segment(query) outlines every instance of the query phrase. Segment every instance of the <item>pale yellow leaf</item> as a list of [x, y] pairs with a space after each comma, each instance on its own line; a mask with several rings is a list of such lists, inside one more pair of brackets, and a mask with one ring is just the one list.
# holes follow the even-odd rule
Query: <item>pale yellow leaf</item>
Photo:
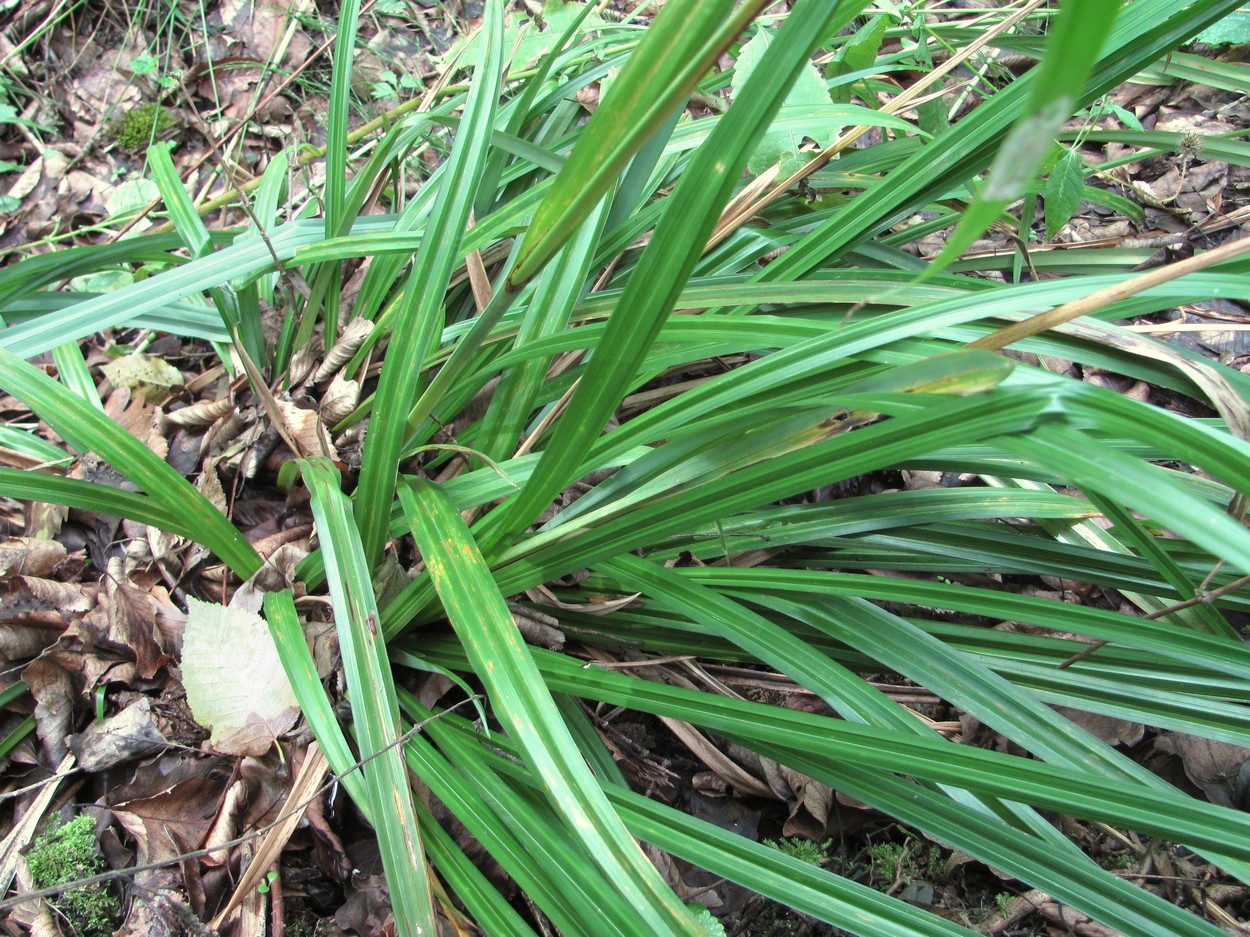
[[292, 726], [300, 710], [265, 622], [255, 613], [188, 598], [189, 606], [184, 636], [182, 670], [188, 703], [197, 722], [212, 731], [210, 742], [215, 751], [236, 755], [261, 755]]

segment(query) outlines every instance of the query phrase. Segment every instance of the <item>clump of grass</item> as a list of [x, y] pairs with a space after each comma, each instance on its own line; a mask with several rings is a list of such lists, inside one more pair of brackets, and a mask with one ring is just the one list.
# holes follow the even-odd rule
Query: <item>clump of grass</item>
[[[47, 888], [95, 875], [104, 870], [104, 864], [96, 852], [94, 822], [90, 816], [84, 814], [76, 817], [68, 823], [51, 828], [38, 837], [27, 855], [27, 860], [37, 888]], [[116, 896], [103, 885], [93, 885], [66, 891], [54, 902], [54, 906], [65, 918], [74, 933], [87, 937], [112, 933], [121, 917], [121, 905]]]
[[[812, 55], [835, 56], [853, 73], [899, 65], [884, 36], [916, 24], [880, 21], [844, 35], [867, 0], [799, 0], [778, 28], [697, 0], [671, 0], [654, 23], [577, 29], [524, 80], [510, 67], [502, 0], [489, 0], [468, 83], [443, 83], [439, 107], [348, 135], [358, 4], [343, 4], [327, 118], [322, 220], [285, 201], [295, 149], [274, 156], [253, 189], [249, 231], [207, 231], [196, 207], [165, 148], [152, 149], [148, 165], [176, 230], [36, 257], [0, 271], [1, 384], [76, 452], [93, 452], [133, 482], [137, 492], [0, 465], [0, 495], [126, 516], [205, 545], [243, 581], [263, 565], [247, 536], [199, 488], [96, 406], [94, 377], [72, 340], [121, 325], [182, 333], [246, 351], [261, 375], [221, 359], [230, 376], [306, 393], [289, 362], [330, 348], [343, 379], [369, 392], [349, 421], [368, 433], [349, 478], [325, 455], [299, 460], [321, 548], [294, 572], [300, 589], [329, 595], [358, 748], [352, 745], [306, 643], [294, 587], [265, 593], [264, 611], [309, 724], [346, 789], [375, 826], [400, 934], [433, 933], [436, 917], [423, 853], [485, 933], [529, 933], [509, 897], [491, 886], [409, 791], [415, 773], [561, 931], [701, 936], [698, 922], [636, 848], [635, 837], [795, 909], [772, 933], [808, 928], [804, 914], [856, 933], [954, 937], [973, 933], [863, 883], [863, 861], [841, 863], [810, 842], [789, 842], [792, 858], [631, 792], [614, 757], [575, 699], [699, 725], [1041, 890], [1125, 934], [1219, 935], [1200, 917], [1099, 867], [1038, 809], [1124, 826], [1207, 853], [1250, 882], [1250, 819], [1189, 797], [1052, 709], [1055, 703], [1250, 745], [1247, 708], [1231, 690], [1249, 679], [1250, 654], [1228, 612], [1245, 612], [1250, 533], [1226, 508], [1250, 494], [1244, 427], [1250, 377], [1108, 324], [1202, 298], [1244, 295], [1244, 278], [1172, 264], [1167, 285], [1132, 270], [1145, 257], [1089, 247], [1034, 253], [1049, 278], [1026, 276], [1027, 258], [977, 252], [945, 267], [1041, 179], [1030, 163], [1071, 142], [1063, 121], [1234, 8], [1239, 0], [1137, 0], [1113, 23], [1119, 5], [1071, 4], [1059, 18], [1042, 63], [936, 134], [906, 122], [918, 83], [886, 113], [858, 105], [838, 162], [808, 161], [814, 189], [861, 193], [815, 205], [742, 178], [760, 139], [800, 140], [791, 93], [841, 128], [848, 118]], [[524, 644], [507, 598], [549, 588], [578, 643], [770, 667], [837, 710], [837, 718], [586, 666], [584, 657]], [[1029, 758], [950, 742], [868, 681], [895, 673], [1001, 734]], [[1201, 422], [1030, 362], [1058, 355], [1214, 404], [1222, 420]], [[463, 714], [429, 710], [408, 690], [412, 668], [480, 682], [481, 715], [501, 727], [489, 740]], [[1144, 616], [1019, 591], [1046, 575], [1129, 592]], [[924, 464], [981, 479], [982, 485], [825, 496]], [[164, 270], [104, 295], [42, 295], [65, 277], [160, 262]], [[1083, 156], [1049, 186], [1052, 216], [1098, 195]], [[410, 200], [396, 183], [455, 120], [451, 150]], [[39, 464], [73, 458], [57, 442], [5, 425], [0, 442]], [[487, 461], [450, 479], [424, 458], [450, 426], [455, 448]], [[916, 843], [890, 872], [937, 877], [941, 851]], [[1077, 329], [1049, 319], [1003, 334], [1003, 321], [1058, 307], [1087, 314]], [[344, 309], [372, 325], [365, 347], [339, 345]], [[681, 106], [729, 90], [733, 101], [712, 121]], [[1046, 234], [1027, 199], [1014, 226], [1023, 245]], [[616, 69], [591, 118], [568, 104]], [[715, 67], [762, 35], [754, 71]], [[373, 584], [394, 562], [413, 567], [398, 596]], [[923, 239], [957, 224], [951, 248], [935, 263]], [[1250, 146], [1225, 138], [1206, 145], [1245, 167]], [[590, 611], [605, 595], [629, 597], [608, 616]], [[862, 149], [851, 144], [886, 124], [891, 138]], [[589, 862], [543, 863], [575, 844]], [[1038, 631], [1001, 631], [972, 622], [1019, 621]], [[362, 164], [348, 142], [378, 132]], [[57, 377], [23, 359], [54, 352]], [[483, 417], [469, 402], [494, 381]], [[284, 322], [271, 342], [266, 307]], [[1167, 141], [1092, 129], [1146, 145]], [[408, 631], [447, 618], [452, 630]], [[1020, 358], [987, 352], [1018, 343]]]

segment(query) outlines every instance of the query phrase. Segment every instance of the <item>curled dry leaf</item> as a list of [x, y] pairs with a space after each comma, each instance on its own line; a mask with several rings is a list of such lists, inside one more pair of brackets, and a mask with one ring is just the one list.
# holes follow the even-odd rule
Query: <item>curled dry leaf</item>
[[[334, 924], [348, 933], [359, 934], [378, 934], [394, 932], [394, 918], [391, 908], [391, 902], [384, 875], [354, 875], [350, 884], [352, 892], [345, 903], [334, 913]], [[440, 926], [440, 932], [454, 933], [449, 926], [446, 930]]]
[[27, 660], [35, 657], [56, 641], [63, 630], [63, 625], [56, 623], [50, 624], [34, 622], [20, 624], [0, 623], [0, 664], [7, 665], [15, 661]]
[[262, 0], [224, 0], [210, 16], [210, 25], [220, 25], [220, 31], [212, 31], [212, 59], [230, 55], [251, 57], [261, 61], [277, 60], [289, 66], [294, 66], [303, 62], [312, 50], [312, 42], [303, 31], [295, 29], [290, 16], [304, 5], [284, 2], [266, 2]]
[[319, 343], [315, 341], [310, 341], [295, 352], [288, 370], [288, 378], [291, 388], [305, 386], [317, 365], [317, 356], [319, 352]]
[[208, 426], [217, 420], [226, 416], [233, 410], [235, 405], [229, 397], [224, 397], [216, 400], [202, 401], [172, 412], [165, 414], [165, 421], [181, 427]]
[[374, 324], [371, 320], [356, 317], [345, 327], [321, 364], [316, 370], [312, 378], [312, 383], [320, 383], [335, 374], [342, 366], [346, 364], [372, 333]]
[[346, 417], [356, 406], [359, 401], [361, 388], [358, 381], [346, 379], [337, 375], [331, 382], [320, 402], [320, 410], [322, 419], [325, 424], [334, 425]]
[[335, 461], [339, 459], [337, 451], [330, 439], [324, 422], [316, 411], [303, 409], [291, 401], [277, 400], [276, 404], [289, 433], [303, 451], [297, 454], [323, 455]]
[[803, 837], [816, 842], [822, 841], [827, 832], [835, 794], [829, 787], [764, 756], [738, 745], [729, 744], [726, 753], [754, 776], [763, 778], [774, 796], [788, 805], [790, 813], [783, 826], [782, 835]]
[[775, 796], [768, 786], [758, 780], [724, 753], [719, 747], [688, 723], [666, 717], [660, 717], [681, 743], [689, 749], [691, 753], [741, 794], [771, 799]]
[[215, 457], [205, 459], [196, 487], [216, 508], [224, 514], [228, 514], [228, 501], [216, 469], [219, 458]]
[[58, 151], [49, 147], [14, 180], [7, 193], [11, 198], [22, 201], [42, 183], [49, 188], [54, 187], [60, 180], [69, 164], [69, 159]]
[[[254, 893], [267, 871], [278, 859], [309, 806], [329, 770], [325, 757], [314, 741], [309, 747], [288, 794], [281, 799], [282, 805], [305, 805], [289, 811], [277, 825], [266, 832], [257, 848], [256, 854], [236, 886], [233, 897], [210, 924], [218, 930], [231, 911], [248, 895]], [[258, 824], [254, 821], [248, 824], [252, 828]]]
[[641, 592], [615, 598], [611, 598], [601, 595], [590, 595], [588, 602], [565, 602], [550, 590], [542, 586], [526, 591], [526, 597], [537, 604], [553, 606], [560, 609], [580, 612], [593, 615], [605, 615], [631, 605], [641, 596]]
[[529, 643], [557, 651], [563, 649], [565, 637], [559, 626], [558, 620], [538, 610], [509, 601], [507, 603], [514, 621], [525, 640]]
[[9, 593], [0, 605], [0, 620], [15, 620], [32, 613], [43, 611], [63, 613], [68, 612], [85, 612], [95, 604], [98, 588], [93, 585], [77, 583], [66, 583], [30, 576], [20, 575], [8, 580]]
[[272, 551], [258, 571], [246, 582], [235, 591], [228, 604], [229, 608], [260, 615], [264, 594], [288, 588], [295, 589], [297, 585], [294, 570], [308, 553], [306, 546], [299, 543], [289, 542], [282, 544]]
[[782, 766], [782, 770], [790, 787], [795, 793], [795, 799], [791, 805], [791, 812], [783, 827], [782, 836], [799, 836], [819, 843], [827, 835], [834, 798], [832, 788]]

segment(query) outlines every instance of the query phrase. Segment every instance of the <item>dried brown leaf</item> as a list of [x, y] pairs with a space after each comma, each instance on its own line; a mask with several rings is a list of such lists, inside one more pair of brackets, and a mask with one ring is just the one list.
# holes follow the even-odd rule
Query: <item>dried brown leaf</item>
[[339, 456], [330, 439], [324, 422], [316, 411], [302, 409], [291, 401], [277, 400], [276, 404], [290, 434], [302, 449], [303, 453], [326, 456], [338, 462]]
[[117, 424], [145, 443], [154, 452], [163, 459], [168, 455], [168, 443], [159, 430], [157, 414], [156, 410], [141, 393], [135, 393], [129, 388], [117, 388], [109, 396], [104, 405], [106, 414]]
[[216, 469], [219, 460], [216, 456], [205, 460], [196, 487], [216, 508], [224, 514], [228, 514], [228, 500]]
[[16, 626], [9, 632], [9, 640], [16, 643], [7, 647], [0, 638], [0, 655], [10, 660], [20, 659], [42, 650], [46, 643], [33, 652], [23, 653], [20, 649], [28, 646], [26, 639], [19, 639], [20, 627], [54, 632], [53, 640], [68, 624], [67, 616], [86, 611], [95, 604], [97, 592], [96, 586], [77, 583], [66, 583], [26, 576], [13, 576], [6, 582], [7, 590], [0, 598], [0, 623]]
[[70, 745], [82, 768], [89, 772], [99, 772], [165, 748], [168, 743], [153, 719], [150, 699], [141, 697], [120, 712], [100, 722], [92, 722], [85, 731], [71, 737]]
[[45, 191], [51, 191], [60, 181], [70, 161], [65, 155], [54, 149], [48, 148], [20, 174], [10, 187], [7, 194], [19, 200], [23, 200], [37, 190], [36, 199]]
[[41, 657], [30, 663], [22, 672], [22, 678], [29, 686], [36, 703], [34, 713], [37, 734], [50, 763], [59, 763], [67, 752], [66, 739], [71, 732], [76, 696], [73, 677], [70, 672], [57, 662], [47, 657]]
[[[229, 914], [246, 896], [253, 893], [272, 864], [277, 861], [286, 844], [302, 819], [307, 806], [301, 809], [291, 811], [278, 825], [267, 832], [257, 848], [256, 855], [236, 887], [234, 895], [225, 907], [211, 923], [213, 929], [218, 929]], [[329, 769], [325, 757], [315, 742], [310, 745], [287, 796], [282, 799], [283, 804], [303, 804], [311, 800], [315, 792], [321, 785]]]
[[63, 630], [63, 623], [46, 623], [0, 624], [0, 663], [7, 664], [35, 657], [57, 641]]
[[1118, 718], [1060, 706], [1055, 706], [1058, 712], [1074, 723], [1110, 745], [1134, 746], [1143, 740], [1145, 730], [1142, 724]]
[[696, 729], [688, 723], [666, 717], [660, 717], [679, 740], [701, 761], [742, 794], [772, 799], [776, 796], [766, 785], [758, 780], [730, 758]]
[[165, 414], [165, 420], [177, 426], [186, 427], [207, 426], [231, 413], [236, 406], [228, 396], [215, 400], [202, 401]]
[[790, 814], [783, 826], [782, 836], [798, 836], [820, 843], [827, 834], [831, 812], [834, 802], [834, 795], [831, 788], [809, 777], [783, 767], [782, 771], [788, 785], [795, 795]]
[[361, 384], [357, 381], [345, 379], [337, 375], [331, 382], [320, 402], [321, 417], [326, 424], [334, 425], [350, 414], [360, 400]]
[[78, 628], [93, 650], [110, 652], [120, 659], [134, 659], [138, 676], [146, 680], [154, 677], [158, 670], [173, 660], [161, 646], [156, 625], [157, 603], [151, 593], [130, 583], [109, 577], [106, 581], [106, 591], [99, 598], [98, 606], [83, 616]]
[[220, 777], [200, 776], [187, 779], [151, 796], [123, 801], [113, 806], [113, 814], [135, 841], [142, 863], [166, 861], [174, 858], [187, 848], [185, 844], [202, 843], [216, 813], [216, 807], [224, 785]]
[[37, 577], [47, 576], [66, 556], [65, 546], [56, 541], [23, 537], [7, 537], [0, 545], [0, 575], [20, 574]]
[[1167, 740], [1182, 762], [1187, 776], [1204, 791], [1212, 802], [1225, 806], [1240, 806], [1245, 794], [1250, 773], [1250, 748], [1179, 732], [1168, 732]]
[[313, 375], [310, 383], [320, 383], [333, 375], [346, 364], [372, 333], [374, 325], [373, 321], [361, 318], [355, 318], [343, 329], [337, 340]]

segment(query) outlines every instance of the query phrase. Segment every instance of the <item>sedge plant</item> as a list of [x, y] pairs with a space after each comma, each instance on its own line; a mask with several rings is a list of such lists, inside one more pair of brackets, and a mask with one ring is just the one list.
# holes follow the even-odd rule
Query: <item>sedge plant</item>
[[[307, 720], [336, 772], [372, 758], [343, 784], [376, 829], [401, 934], [434, 934], [437, 907], [451, 893], [487, 934], [535, 934], [535, 927], [478, 870], [407, 785], [410, 771], [463, 824], [562, 934], [699, 934], [702, 927], [639, 848], [639, 840], [856, 935], [966, 935], [969, 929], [632, 791], [583, 703], [618, 706], [695, 727], [794, 769], [1134, 937], [1219, 935], [1213, 923], [1099, 867], [1042, 810], [1121, 827], [1186, 846], [1238, 880], [1250, 881], [1250, 820], [1176, 789], [1056, 711], [1056, 704], [1240, 745], [1250, 744], [1250, 656], [1231, 617], [1250, 608], [1236, 586], [1250, 570], [1250, 539], [1238, 506], [1250, 490], [1246, 376], [1114, 323], [1200, 298], [1243, 296], [1247, 262], [1234, 251], [1135, 286], [1142, 250], [1079, 250], [957, 259], [990, 223], [1032, 227], [1011, 200], [1035, 192], [1068, 119], [1137, 75], [1167, 81], [1168, 55], [1237, 6], [1237, 0], [1071, 0], [1055, 12], [1040, 2], [1012, 5], [974, 28], [901, 19], [862, 0], [799, 0], [781, 17], [762, 4], [670, 0], [647, 26], [562, 10], [537, 62], [518, 62], [500, 1], [488, 0], [481, 30], [463, 56], [469, 79], [385, 125], [358, 159], [345, 143], [357, 3], [343, 3], [328, 118], [327, 182], [318, 205], [286, 202], [287, 153], [269, 163], [244, 229], [209, 230], [159, 145], [148, 156], [175, 231], [35, 257], [0, 271], [0, 383], [59, 437], [5, 428], [3, 446], [49, 467], [40, 473], [0, 468], [0, 494], [128, 517], [200, 543], [242, 581], [262, 566], [241, 530], [174, 469], [105, 418], [76, 342], [103, 329], [149, 328], [207, 340], [259, 397], [307, 382], [294, 365], [308, 356], [364, 390], [353, 409], [325, 419], [330, 436], [366, 429], [358, 467], [294, 442], [320, 545], [296, 571], [304, 588], [330, 594], [352, 717], [341, 723], [314, 666], [291, 589], [266, 594], [265, 614]], [[884, 105], [892, 71], [994, 44], [1039, 55], [1043, 65], [993, 90], [966, 116]], [[678, 656], [772, 670], [819, 697], [837, 718], [741, 699], [652, 667], [597, 666]], [[904, 677], [999, 733], [1028, 758], [950, 742], [863, 678], [883, 671]], [[1114, 371], [1195, 400], [1215, 416], [1189, 418], [1031, 364], [1041, 355]], [[430, 712], [405, 684], [433, 669], [483, 690], [482, 718]], [[842, 481], [898, 470], [938, 470], [976, 478], [969, 486], [828, 497]], [[143, 262], [166, 269], [113, 293], [80, 296], [51, 288], [69, 276]], [[1045, 575], [1118, 591], [1133, 610], [1073, 604], [1017, 587]], [[546, 606], [568, 636], [562, 651], [526, 644], [515, 625], [511, 599]], [[107, 459], [138, 491], [92, 485], [59, 468], [86, 452]], [[396, 184], [431, 140], [448, 154], [414, 193]], [[954, 248], [931, 262], [905, 250], [921, 237], [959, 225]], [[1081, 197], [1131, 211], [1066, 160], [1060, 170]], [[1207, 153], [1246, 166], [1250, 145], [1230, 136], [1207, 141]], [[1180, 145], [1166, 134], [1082, 129], [1153, 149]], [[419, 555], [399, 590], [374, 588], [386, 565]], [[1082, 312], [1009, 334], [1000, 329], [1056, 307]], [[752, 41], [760, 58], [748, 74], [723, 67]], [[751, 164], [762, 143], [779, 148], [778, 171]], [[53, 352], [59, 380], [26, 359]], [[596, 95], [589, 120], [574, 99]], [[416, 722], [424, 732], [390, 748]]]

